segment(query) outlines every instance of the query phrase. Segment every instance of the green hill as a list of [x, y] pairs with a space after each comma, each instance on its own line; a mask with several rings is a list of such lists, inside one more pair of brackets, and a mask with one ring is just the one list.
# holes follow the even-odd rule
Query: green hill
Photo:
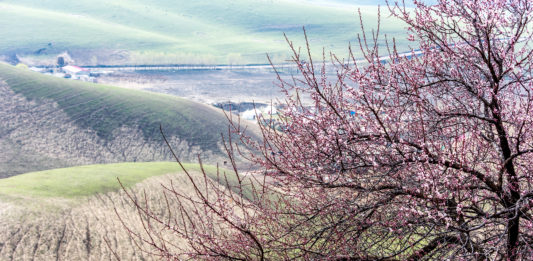
[[[146, 1], [128, 0], [107, 1], [103, 0], [80, 0], [76, 1], [60, 0], [5, 0], [0, 3], [0, 54], [25, 57], [25, 62], [31, 63], [31, 58], [50, 58], [66, 50], [73, 56], [77, 64], [206, 64], [225, 64], [266, 63], [265, 53], [271, 53], [278, 62], [284, 62], [289, 53], [282, 32], [286, 33], [298, 45], [303, 45], [302, 26], [306, 26], [312, 46], [317, 55], [321, 55], [322, 47], [332, 50], [342, 56], [346, 55], [348, 42], [355, 43], [357, 34], [360, 30], [357, 9], [361, 7], [367, 30], [376, 27], [377, 14], [375, 6], [359, 6], [352, 4], [325, 5], [318, 1], [286, 0], [232, 0], [188, 1], [150, 0]], [[397, 37], [401, 46], [406, 47], [403, 24], [387, 18], [387, 13], [383, 10], [382, 32]]]
[[[175, 162], [144, 162], [142, 163], [122, 163], [89, 165], [49, 170], [27, 173], [0, 180], [0, 196], [17, 197], [30, 197], [35, 199], [55, 197], [62, 198], [75, 198], [114, 191], [120, 190], [120, 186], [117, 180], [118, 177], [125, 187], [129, 187], [140, 182], [149, 177], [182, 172], [181, 167]], [[183, 164], [188, 171], [198, 172], [200, 169], [198, 164]], [[210, 166], [205, 166], [205, 168], [210, 174], [215, 175], [217, 168]]]
[[[195, 189], [176, 162], [154, 162], [152, 163], [127, 163], [83, 166], [28, 173], [0, 180], [0, 260], [108, 260], [114, 256], [109, 250], [115, 251], [123, 260], [158, 260], [136, 248], [124, 226], [135, 231], [143, 231], [140, 213], [133, 207], [133, 203], [119, 186], [116, 178], [119, 177], [130, 193], [142, 198], [141, 203], [148, 203], [152, 211], [159, 217], [181, 218], [180, 210], [194, 211], [193, 207], [180, 205], [171, 194], [163, 194], [162, 184], [168, 186], [172, 185], [184, 195], [195, 197]], [[201, 173], [197, 164], [184, 164], [193, 178], [200, 179], [204, 177]], [[208, 180], [217, 181], [215, 167], [204, 166]], [[168, 233], [174, 238], [173, 243], [182, 244], [180, 238]], [[230, 176], [230, 184], [235, 183], [235, 177]], [[160, 229], [161, 233], [169, 229]]]
[[0, 96], [2, 100], [0, 116], [0, 140], [5, 152], [0, 158], [0, 176], [18, 174], [30, 171], [86, 164], [134, 161], [152, 161], [171, 160], [169, 151], [162, 139], [159, 129], [161, 124], [177, 154], [185, 161], [196, 161], [196, 155], [200, 153], [207, 162], [213, 163], [222, 161], [224, 154], [221, 148], [221, 133], [227, 133], [228, 122], [223, 112], [213, 107], [186, 100], [173, 96], [69, 80], [48, 76], [0, 63]]

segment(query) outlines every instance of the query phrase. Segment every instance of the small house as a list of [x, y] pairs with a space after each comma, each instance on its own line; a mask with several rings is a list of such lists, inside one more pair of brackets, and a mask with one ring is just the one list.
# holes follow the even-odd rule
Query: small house
[[66, 73], [71, 75], [75, 75], [81, 72], [87, 71], [86, 69], [76, 66], [72, 65], [68, 65], [63, 67], [62, 66], [62, 70]]

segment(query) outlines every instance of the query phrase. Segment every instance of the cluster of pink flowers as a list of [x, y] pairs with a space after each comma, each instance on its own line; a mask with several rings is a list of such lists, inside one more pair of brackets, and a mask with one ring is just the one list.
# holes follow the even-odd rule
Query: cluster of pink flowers
[[[261, 142], [246, 140], [248, 146], [260, 152], [249, 157], [264, 169], [265, 180], [241, 180], [229, 188], [212, 185], [214, 201], [189, 201], [197, 206], [196, 215], [209, 226], [186, 225], [188, 232], [179, 234], [188, 239], [191, 251], [186, 253], [191, 257], [233, 258], [237, 260], [322, 259], [355, 260], [388, 259], [518, 260], [531, 258], [533, 254], [533, 82], [532, 18], [533, 5], [529, 0], [440, 0], [432, 6], [415, 0], [416, 8], [411, 9], [395, 4], [389, 6], [390, 13], [408, 25], [409, 40], [418, 45], [420, 55], [401, 55], [391, 40], [386, 48], [378, 48], [383, 36], [363, 34], [359, 40], [364, 60], [341, 61], [331, 56], [337, 70], [337, 78], [327, 78], [326, 63], [316, 64], [309, 54], [303, 55], [289, 42], [294, 53], [293, 59], [302, 75], [291, 82], [279, 78], [281, 87], [287, 95], [285, 108], [280, 113], [283, 131], [263, 125]], [[302, 96], [311, 97], [313, 105], [302, 104]], [[253, 196], [241, 198], [245, 189], [253, 190]], [[207, 195], [207, 190], [197, 189], [198, 195]], [[236, 150], [228, 146], [230, 154]]]

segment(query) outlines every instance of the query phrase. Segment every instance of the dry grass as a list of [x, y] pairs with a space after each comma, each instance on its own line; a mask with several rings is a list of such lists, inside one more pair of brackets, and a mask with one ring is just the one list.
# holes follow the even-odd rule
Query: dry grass
[[[153, 260], [154, 257], [138, 249], [137, 244], [149, 250], [150, 246], [141, 242], [134, 242], [122, 222], [133, 231], [140, 232], [144, 231], [140, 220], [141, 216], [123, 191], [94, 196], [87, 198], [80, 204], [65, 203], [59, 199], [55, 205], [50, 202], [43, 204], [38, 204], [26, 202], [26, 205], [7, 201], [0, 202], [0, 260], [114, 260], [113, 251], [123, 260]], [[184, 175], [167, 175], [151, 178], [133, 187], [135, 194], [146, 198], [150, 208], [163, 217], [168, 217], [167, 207], [160, 184], [169, 184], [170, 178], [175, 186], [179, 186], [180, 190], [187, 194], [195, 193], [189, 182]], [[171, 241], [176, 249], [188, 247], [178, 239]], [[164, 237], [171, 236], [176, 239], [176, 235], [170, 234], [163, 230]], [[48, 205], [53, 207], [42, 207]]]

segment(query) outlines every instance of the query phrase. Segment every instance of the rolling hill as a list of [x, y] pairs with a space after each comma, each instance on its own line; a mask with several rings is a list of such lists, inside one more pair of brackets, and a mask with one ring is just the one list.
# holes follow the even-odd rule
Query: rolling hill
[[221, 133], [227, 133], [228, 120], [221, 110], [173, 96], [69, 80], [44, 75], [4, 64], [0, 64], [0, 120], [0, 142], [3, 152], [0, 156], [0, 177], [4, 177], [33, 171], [88, 164], [101, 163], [171, 160], [171, 156], [163, 140], [159, 130], [160, 124], [180, 158], [185, 161], [197, 161], [198, 153], [209, 164], [223, 161], [225, 154], [221, 148]]
[[[48, 170], [27, 173], [0, 180], [0, 197], [18, 198], [16, 197], [29, 198], [36, 200], [47, 198], [59, 198], [72, 199], [121, 190], [120, 185], [117, 180], [118, 177], [125, 187], [130, 187], [150, 177], [173, 173], [183, 172], [181, 168], [176, 162], [140, 162], [136, 163], [125, 163], [103, 164], [88, 165]], [[183, 164], [188, 171], [200, 171], [199, 164]], [[203, 166], [211, 174], [217, 173], [215, 167], [211, 166]]]
[[[167, 205], [161, 184], [169, 185], [171, 179], [181, 192], [194, 197], [194, 188], [176, 162], [152, 162], [150, 163], [126, 163], [84, 166], [29, 173], [0, 180], [0, 260], [109, 260], [113, 255], [109, 247], [125, 260], [157, 260], [157, 258], [139, 250], [126, 231], [125, 226], [134, 231], [142, 232], [143, 228], [139, 216], [131, 201], [118, 185], [116, 178], [119, 177], [131, 193], [145, 196], [153, 211], [160, 217], [180, 217], [178, 203], [171, 199]], [[194, 179], [203, 177], [197, 164], [184, 164]], [[208, 178], [217, 181], [215, 168], [211, 166], [204, 166]], [[179, 237], [168, 232], [178, 247], [186, 247], [186, 244], [180, 245]], [[137, 242], [141, 246], [150, 247], [142, 242]]]
[[[282, 0], [231, 0], [187, 1], [151, 0], [147, 1], [129, 0], [106, 1], [102, 0], [43, 0], [5, 0], [0, 2], [0, 55], [4, 55], [4, 59], [19, 60], [29, 64], [54, 63], [56, 55], [67, 51], [78, 65], [113, 64], [236, 64], [267, 63], [265, 53], [269, 53], [275, 58], [275, 62], [284, 62], [289, 56], [288, 47], [283, 37], [284, 32], [298, 45], [303, 45], [302, 26], [306, 26], [311, 43], [316, 55], [321, 55], [322, 47], [337, 53], [342, 57], [346, 55], [348, 42], [357, 43], [357, 33], [361, 31], [356, 13], [360, 7], [367, 30], [376, 27], [377, 14], [375, 5], [356, 5], [357, 1], [338, 1], [333, 5], [324, 5], [324, 1]], [[406, 47], [403, 24], [388, 18], [384, 7], [381, 32], [397, 37], [399, 46]], [[362, 4], [371, 3], [365, 0]]]

